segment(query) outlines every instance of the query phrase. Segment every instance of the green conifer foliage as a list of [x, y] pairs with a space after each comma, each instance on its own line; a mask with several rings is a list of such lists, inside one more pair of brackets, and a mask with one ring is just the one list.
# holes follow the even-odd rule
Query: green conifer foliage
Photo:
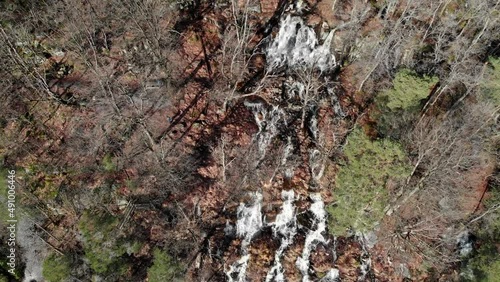
[[396, 181], [405, 179], [411, 170], [406, 156], [401, 146], [396, 142], [386, 139], [371, 141], [360, 128], [356, 128], [349, 136], [344, 151], [348, 160], [346, 164], [341, 166], [337, 175], [335, 187], [333, 193], [336, 199], [335, 203], [327, 208], [330, 215], [330, 231], [335, 235], [346, 235], [346, 230], [351, 228], [357, 231], [364, 231], [372, 229], [383, 216], [383, 211], [388, 203], [388, 192], [386, 188], [387, 181], [391, 179]]

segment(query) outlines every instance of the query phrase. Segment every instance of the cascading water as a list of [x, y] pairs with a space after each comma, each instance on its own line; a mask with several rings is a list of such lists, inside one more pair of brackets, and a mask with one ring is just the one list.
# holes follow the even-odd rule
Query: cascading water
[[361, 275], [362, 276], [358, 277], [358, 281], [365, 281], [367, 276], [371, 269], [371, 258], [370, 258], [368, 253], [367, 252], [363, 252], [361, 255], [360, 259], [361, 263], [360, 267]]
[[457, 246], [461, 257], [466, 257], [473, 252], [473, 241], [471, 240], [471, 236], [468, 230], [461, 232], [457, 237]]
[[295, 199], [294, 190], [282, 191], [282, 195], [283, 203], [281, 212], [277, 216], [275, 221], [272, 225], [274, 238], [279, 237], [281, 238], [281, 243], [279, 249], [275, 252], [274, 264], [266, 277], [266, 282], [274, 281], [279, 282], [285, 281], [283, 269], [281, 262], [281, 257], [284, 251], [293, 241], [294, 236], [296, 235], [297, 229], [295, 209], [293, 203]]
[[[289, 15], [281, 19], [280, 26], [277, 36], [273, 39], [266, 50], [267, 68], [272, 71], [284, 67], [291, 69], [316, 69], [323, 73], [331, 69], [337, 65], [335, 57], [330, 51], [330, 47], [334, 32], [327, 33], [321, 45], [313, 28], [307, 26], [300, 17]], [[226, 274], [228, 281], [245, 282], [247, 268], [250, 257], [248, 249], [252, 239], [263, 226], [261, 208], [262, 195], [256, 192], [252, 206], [240, 205], [237, 212], [236, 235], [242, 239], [241, 248], [241, 258], [230, 267]], [[274, 238], [279, 238], [280, 245], [275, 254], [273, 264], [266, 276], [266, 282], [275, 281], [285, 281], [282, 257], [287, 248], [291, 245], [298, 231], [297, 226], [296, 209], [294, 204], [296, 200], [294, 190], [282, 191], [281, 197], [283, 201], [280, 213], [276, 216], [276, 220], [271, 225]], [[281, 126], [286, 125], [286, 112], [278, 106], [270, 105], [260, 102], [245, 101], [244, 105], [253, 112], [258, 130], [256, 138], [261, 161], [264, 158], [267, 150], [278, 133]], [[302, 275], [302, 282], [310, 281], [310, 260], [311, 253], [319, 243], [328, 243], [323, 234], [326, 232], [326, 213], [321, 195], [313, 192], [310, 196], [312, 203], [309, 210], [312, 216], [312, 228], [306, 233], [305, 241], [301, 256], [297, 258], [295, 265]], [[284, 97], [291, 106], [285, 110], [297, 111], [302, 109], [297, 102], [310, 104], [305, 96], [305, 85], [291, 78], [285, 85], [288, 90]], [[309, 164], [312, 180], [317, 183], [323, 175], [324, 169], [324, 164], [319, 151], [314, 149], [309, 154]], [[285, 177], [289, 179], [293, 177], [293, 169], [286, 166], [289, 158], [294, 148], [289, 136], [280, 161]], [[320, 138], [317, 117], [313, 115], [308, 121], [308, 126], [316, 142]], [[339, 271], [333, 268], [320, 280], [324, 282], [339, 281]], [[234, 234], [234, 229], [228, 223], [225, 229], [226, 234]], [[299, 11], [302, 4], [298, 3], [296, 7]]]
[[322, 282], [336, 282], [340, 280], [339, 271], [339, 270], [334, 268], [330, 270], [326, 273], [326, 275], [319, 281]]
[[236, 225], [236, 235], [242, 238], [241, 249], [242, 257], [235, 263], [234, 263], [226, 273], [229, 282], [245, 282], [246, 271], [250, 257], [248, 251], [248, 247], [255, 234], [263, 227], [263, 223], [261, 210], [262, 202], [262, 194], [256, 191], [253, 197], [253, 204], [247, 207], [244, 203], [240, 203], [237, 213], [238, 219]]
[[315, 227], [315, 229], [310, 230], [306, 237], [304, 247], [302, 252], [302, 256], [297, 259], [296, 265], [303, 277], [302, 281], [305, 282], [309, 281], [309, 272], [310, 262], [309, 260], [311, 252], [316, 247], [318, 243], [328, 243], [322, 234], [326, 231], [326, 213], [324, 207], [324, 203], [320, 194], [318, 193], [314, 193], [309, 196], [314, 201], [309, 209], [314, 217], [313, 228]]
[[273, 105], [269, 111], [260, 103], [255, 103], [245, 102], [244, 105], [248, 107], [253, 112], [257, 126], [258, 126], [259, 130], [257, 137], [258, 149], [262, 160], [265, 157], [266, 151], [272, 140], [278, 133], [278, 129], [279, 123], [285, 121], [284, 116], [283, 110], [278, 107]]
[[247, 254], [243, 255], [238, 261], [234, 263], [226, 273], [229, 282], [242, 282], [246, 281], [245, 279], [246, 275], [246, 271], [250, 257], [251, 256], [247, 253]]
[[230, 224], [228, 220], [226, 221], [226, 225], [224, 229], [224, 232], [226, 236], [233, 236], [235, 232], [234, 231], [234, 227]]
[[296, 99], [297, 96], [300, 100], [303, 100], [304, 99], [303, 94], [305, 90], [305, 87], [303, 83], [291, 80], [293, 81], [289, 82], [288, 82], [285, 84], [287, 89], [286, 94], [287, 95], [287, 99], [291, 100]]
[[302, 68], [303, 67], [316, 67], [322, 72], [332, 68], [336, 65], [335, 57], [330, 51], [330, 47], [334, 32], [330, 32], [322, 45], [319, 45], [315, 31], [304, 23], [302, 18], [288, 15], [286, 18], [282, 19], [278, 33], [267, 50], [266, 55], [268, 63], [268, 67], [272, 70], [285, 66]]
[[311, 116], [309, 122], [309, 129], [311, 133], [314, 140], [315, 141], [317, 141], [319, 137], [319, 134], [318, 121], [315, 114], [311, 112]]
[[286, 163], [288, 159], [288, 158], [292, 153], [294, 148], [291, 139], [290, 135], [287, 139], [287, 144], [284, 149], [283, 156], [281, 161], [281, 165], [284, 166]]
[[262, 104], [262, 103], [257, 102], [255, 103], [247, 101], [244, 101], [244, 105], [251, 110], [254, 115], [255, 120], [257, 125], [259, 129], [259, 133], [262, 131], [263, 127], [262, 123], [264, 119], [267, 112]]
[[346, 116], [346, 114], [342, 109], [339, 99], [332, 88], [327, 88], [328, 96], [331, 98], [330, 103], [333, 109], [334, 113], [338, 116], [342, 118]]
[[338, 258], [337, 253], [337, 247], [338, 241], [336, 235], [333, 239], [332, 256], [334, 257], [332, 258], [333, 262], [336, 262], [337, 258]]
[[371, 260], [365, 240], [365, 236], [361, 232], [357, 232], [356, 235], [357, 240], [361, 243], [362, 248], [362, 252], [360, 258], [360, 264], [361, 262], [360, 268], [361, 276], [358, 277], [358, 281], [365, 281], [366, 277], [369, 273], [371, 269]]
[[316, 182], [317, 182], [322, 178], [324, 171], [324, 165], [321, 158], [321, 152], [316, 149], [315, 149], [310, 152], [309, 157], [309, 165], [312, 179]]
[[237, 231], [236, 235], [243, 238], [242, 246], [247, 247], [251, 240], [254, 235], [262, 228], [263, 224], [261, 209], [262, 201], [262, 194], [258, 192], [255, 192], [254, 196], [254, 201], [252, 205], [248, 207], [241, 202], [237, 212], [238, 220], [236, 226]]

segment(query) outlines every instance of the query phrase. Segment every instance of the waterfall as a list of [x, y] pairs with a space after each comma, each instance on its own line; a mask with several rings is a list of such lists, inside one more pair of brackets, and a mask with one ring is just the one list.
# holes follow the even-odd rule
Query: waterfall
[[284, 149], [283, 156], [281, 162], [282, 167], [284, 165], [285, 165], [288, 159], [288, 158], [292, 153], [294, 148], [292, 143], [291, 138], [289, 135], [287, 139], [287, 144]]
[[287, 15], [287, 17], [281, 20], [279, 32], [266, 51], [268, 66], [271, 70], [286, 66], [299, 68], [304, 67], [316, 67], [322, 72], [332, 68], [336, 63], [335, 57], [330, 51], [330, 47], [333, 36], [333, 31], [329, 34], [322, 45], [319, 45], [316, 33], [312, 28], [306, 25], [300, 17]]
[[472, 253], [473, 249], [473, 242], [471, 238], [471, 235], [468, 230], [461, 232], [457, 237], [457, 244], [460, 256], [462, 257], [466, 257]]
[[278, 127], [280, 122], [285, 122], [284, 115], [284, 111], [280, 108], [278, 106], [272, 105], [268, 111], [265, 106], [260, 103], [253, 103], [245, 101], [244, 104], [247, 107], [253, 112], [257, 126], [258, 126], [259, 130], [257, 134], [257, 140], [258, 148], [260, 155], [260, 159], [263, 159], [265, 156], [267, 148], [271, 143], [272, 139], [278, 134]]
[[319, 137], [319, 134], [318, 121], [315, 114], [313, 113], [312, 112], [310, 117], [309, 124], [309, 129], [312, 135], [314, 141], [317, 141]]
[[[330, 47], [333, 37], [333, 31], [327, 34], [321, 45], [315, 30], [304, 23], [299, 16], [288, 16], [281, 18], [279, 30], [276, 36], [271, 41], [265, 52], [267, 61], [267, 68], [272, 71], [284, 67], [294, 70], [301, 69], [318, 70], [323, 73], [335, 67], [337, 63], [335, 57], [330, 51]], [[285, 281], [284, 272], [282, 261], [284, 252], [291, 245], [298, 231], [297, 227], [296, 208], [294, 204], [296, 200], [294, 191], [281, 191], [282, 204], [281, 209], [275, 220], [271, 225], [273, 237], [280, 240], [280, 246], [275, 252], [273, 264], [266, 276], [265, 282], [276, 281]], [[246, 272], [250, 258], [248, 248], [253, 237], [263, 226], [261, 209], [262, 201], [262, 195], [255, 192], [253, 204], [248, 206], [241, 203], [237, 212], [236, 235], [242, 239], [241, 246], [241, 258], [233, 264], [226, 273], [228, 281], [243, 282], [246, 278]], [[261, 102], [244, 101], [244, 105], [253, 113], [258, 130], [255, 138], [258, 148], [260, 160], [264, 158], [267, 151], [273, 140], [278, 134], [282, 126], [286, 124], [286, 111], [277, 106]], [[309, 211], [312, 216], [312, 227], [307, 232], [303, 249], [301, 255], [296, 260], [295, 265], [302, 275], [302, 282], [310, 281], [310, 260], [311, 253], [319, 243], [328, 243], [323, 235], [326, 231], [326, 213], [321, 195], [317, 193], [313, 193], [309, 196], [312, 201]], [[293, 106], [297, 100], [302, 101], [306, 100], [305, 94], [306, 86], [302, 83], [290, 79], [284, 84], [287, 89], [285, 100]], [[315, 149], [309, 152], [309, 164], [312, 181], [317, 183], [324, 174], [324, 162], [319, 151]], [[285, 178], [293, 178], [293, 169], [285, 167], [294, 148], [290, 136], [284, 148], [280, 163], [284, 170]], [[308, 121], [308, 128], [316, 141], [320, 137], [317, 117], [313, 114]], [[339, 280], [339, 270], [331, 269], [320, 281], [327, 282], [333, 282]], [[232, 228], [228, 224], [225, 229], [226, 234], [232, 234]], [[301, 6], [300, 2], [296, 5], [299, 10]], [[288, 112], [295, 109], [287, 108]]]
[[301, 100], [305, 99], [304, 98], [303, 94], [305, 90], [305, 85], [302, 83], [289, 78], [290, 81], [285, 82], [286, 93], [286, 97], [289, 101], [290, 100], [296, 99], [297, 96]]
[[254, 115], [255, 120], [257, 125], [259, 129], [259, 134], [263, 129], [263, 121], [267, 112], [262, 104], [263, 103], [253, 103], [248, 101], [244, 101], [244, 105], [251, 110]]
[[371, 260], [365, 240], [365, 238], [364, 234], [358, 231], [356, 234], [357, 239], [360, 243], [362, 247], [362, 252], [360, 256], [360, 263], [361, 263], [360, 268], [361, 276], [356, 280], [361, 281], [365, 281], [366, 277], [369, 273], [371, 269]]
[[317, 183], [322, 177], [324, 172], [324, 165], [322, 161], [321, 154], [317, 149], [315, 149], [310, 152], [309, 157], [309, 165], [312, 179]]
[[339, 117], [343, 118], [347, 116], [345, 112], [342, 109], [339, 99], [335, 93], [334, 92], [333, 88], [328, 87], [327, 89], [328, 95], [331, 98], [330, 103], [332, 107], [335, 114]]
[[313, 202], [309, 210], [310, 210], [314, 217], [313, 228], [316, 228], [310, 230], [306, 236], [304, 247], [302, 252], [302, 256], [297, 259], [296, 265], [303, 277], [302, 281], [305, 282], [309, 281], [309, 272], [310, 262], [309, 260], [311, 252], [316, 247], [318, 243], [327, 243], [325, 238], [323, 237], [322, 233], [326, 231], [326, 213], [324, 207], [324, 203], [320, 194], [318, 193], [314, 193], [309, 196], [313, 201]]
[[275, 221], [272, 225], [274, 237], [281, 237], [281, 243], [279, 249], [275, 252], [274, 264], [266, 277], [266, 282], [275, 281], [280, 282], [285, 281], [284, 273], [281, 262], [281, 257], [284, 251], [293, 241], [293, 239], [297, 232], [296, 215], [293, 203], [295, 199], [294, 190], [282, 191], [282, 195], [283, 203], [281, 211], [277, 216]]
[[333, 241], [332, 256], [333, 254], [333, 262], [336, 262], [338, 257], [337, 254], [337, 247], [338, 241], [336, 236], [334, 236]]
[[254, 201], [253, 205], [247, 207], [244, 203], [240, 203], [237, 213], [238, 219], [236, 225], [236, 235], [243, 238], [242, 246], [247, 247], [255, 234], [261, 229], [263, 225], [261, 209], [262, 201], [262, 194], [256, 191], [254, 195], [253, 194]]
[[[243, 255], [240, 259], [231, 266], [229, 271], [225, 273], [227, 277], [229, 282], [245, 282], [246, 280], [246, 271], [247, 267], [250, 256], [247, 252], [247, 254]], [[234, 278], [235, 273], [236, 274], [236, 278]]]
[[358, 277], [358, 281], [365, 281], [366, 277], [370, 271], [371, 269], [371, 258], [370, 258], [368, 253], [367, 252], [363, 252], [361, 255], [360, 259], [361, 263], [360, 267], [361, 275], [362, 276]]
[[340, 280], [339, 271], [338, 269], [332, 268], [332, 269], [328, 271], [326, 275], [319, 281], [321, 282], [336, 282]]
[[234, 229], [234, 228], [229, 222], [229, 220], [227, 220], [226, 223], [226, 225], [224, 229], [224, 232], [226, 236], [233, 236], [235, 232]]
[[261, 156], [261, 160], [265, 156], [267, 149], [271, 142], [273, 138], [277, 135], [278, 131], [278, 124], [282, 118], [284, 114], [282, 110], [277, 106], [273, 106], [269, 112], [266, 111], [264, 117], [265, 123], [258, 135], [258, 140], [259, 152]]
[[255, 234], [263, 227], [263, 223], [261, 210], [262, 200], [262, 194], [256, 191], [253, 195], [253, 204], [247, 207], [244, 203], [240, 203], [237, 212], [236, 235], [242, 239], [241, 248], [242, 257], [230, 267], [229, 271], [225, 272], [229, 282], [245, 282], [246, 271], [250, 257], [248, 250], [250, 243]]

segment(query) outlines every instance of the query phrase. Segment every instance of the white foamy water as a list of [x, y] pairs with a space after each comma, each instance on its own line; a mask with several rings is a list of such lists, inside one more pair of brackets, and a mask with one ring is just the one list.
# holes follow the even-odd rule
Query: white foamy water
[[334, 111], [334, 112], [337, 116], [342, 118], [345, 117], [346, 117], [346, 113], [343, 111], [338, 97], [335, 93], [333, 88], [330, 87], [326, 89], [330, 98], [330, 102]]
[[226, 225], [224, 229], [224, 232], [226, 236], [230, 236], [234, 235], [235, 230], [234, 229], [234, 228], [230, 223], [228, 219], [226, 222]]
[[[225, 272], [229, 282], [242, 282], [246, 281], [246, 271], [248, 264], [248, 263], [250, 256], [249, 254], [245, 254], [236, 262], [231, 266], [229, 271]], [[235, 275], [236, 274], [236, 278], [233, 278]]]
[[358, 231], [356, 234], [357, 239], [360, 243], [362, 247], [362, 252], [360, 258], [360, 264], [361, 262], [360, 269], [361, 275], [359, 276], [357, 280], [360, 281], [365, 281], [366, 277], [369, 273], [371, 269], [371, 259], [368, 250], [364, 234]]
[[314, 181], [318, 182], [322, 177], [324, 172], [324, 166], [320, 151], [316, 149], [310, 151], [309, 158], [309, 164], [311, 175]]
[[242, 246], [245, 247], [249, 244], [254, 235], [261, 229], [263, 225], [261, 209], [262, 203], [262, 194], [256, 191], [254, 195], [253, 194], [254, 201], [252, 205], [247, 207], [244, 203], [240, 203], [237, 213], [238, 219], [236, 225], [236, 235], [243, 238]]
[[277, 106], [272, 105], [269, 110], [263, 105], [260, 103], [253, 103], [245, 101], [244, 104], [247, 107], [253, 112], [256, 123], [259, 129], [258, 133], [256, 134], [259, 153], [260, 155], [260, 159], [264, 158], [268, 147], [273, 139], [278, 133], [278, 126], [280, 123], [285, 121], [284, 117], [284, 113], [282, 109]]
[[262, 103], [258, 102], [254, 102], [244, 101], [244, 105], [251, 110], [254, 115], [255, 120], [257, 125], [259, 129], [259, 134], [262, 130], [263, 128], [263, 122], [267, 113], [267, 111]]
[[302, 256], [298, 258], [296, 262], [296, 266], [299, 270], [303, 277], [302, 281], [305, 282], [309, 281], [309, 271], [310, 263], [309, 259], [310, 257], [311, 251], [315, 249], [318, 243], [327, 243], [326, 240], [322, 234], [326, 231], [326, 213], [324, 207], [324, 203], [320, 194], [318, 193], [314, 193], [309, 196], [313, 201], [313, 202], [309, 210], [313, 213], [314, 221], [311, 229], [306, 236], [304, 247], [302, 252]]
[[281, 161], [281, 165], [285, 165], [288, 159], [292, 154], [294, 147], [292, 143], [291, 138], [289, 135], [287, 139], [287, 144], [284, 149], [283, 154], [282, 160]]
[[265, 123], [263, 128], [258, 137], [259, 150], [263, 159], [265, 155], [266, 151], [272, 140], [278, 133], [278, 126], [279, 122], [284, 121], [284, 111], [277, 106], [273, 106], [269, 112], [266, 112], [265, 119]]
[[286, 86], [287, 87], [286, 94], [288, 99], [295, 99], [299, 98], [301, 100], [305, 99], [304, 98], [305, 85], [301, 82], [295, 81], [290, 78], [288, 79], [292, 81], [287, 81]]
[[[324, 35], [322, 45], [314, 29], [307, 26], [300, 17], [287, 15], [281, 19], [278, 33], [271, 41], [266, 51], [267, 67], [270, 71], [285, 67], [296, 69], [314, 69], [324, 73], [337, 65], [335, 57], [330, 50], [333, 32]], [[226, 274], [228, 281], [244, 282], [246, 278], [246, 272], [250, 256], [248, 248], [253, 237], [263, 226], [261, 208], [262, 195], [256, 192], [253, 204], [249, 206], [240, 203], [238, 210], [238, 219], [236, 223], [236, 235], [242, 239], [241, 248], [241, 258], [230, 267]], [[296, 194], [292, 191], [282, 191], [283, 202], [280, 213], [276, 216], [276, 220], [271, 224], [273, 237], [280, 239], [280, 245], [275, 254], [273, 264], [266, 276], [265, 282], [278, 281], [286, 281], [282, 261], [283, 254], [293, 241], [298, 231], [297, 226], [296, 210], [294, 203]], [[276, 106], [261, 102], [254, 102], [244, 101], [245, 106], [253, 112], [258, 131], [255, 136], [261, 161], [265, 157], [267, 150], [278, 133], [281, 126], [286, 125], [286, 110]], [[311, 229], [307, 232], [303, 249], [301, 254], [296, 261], [296, 266], [302, 275], [302, 282], [310, 281], [309, 273], [311, 252], [321, 243], [327, 243], [323, 235], [326, 231], [326, 213], [324, 209], [324, 203], [319, 193], [310, 194], [312, 201], [310, 209], [312, 225]], [[314, 181], [318, 182], [324, 172], [324, 165], [319, 150], [311, 150], [309, 158], [309, 165], [311, 174]], [[305, 100], [305, 85], [292, 79], [287, 86], [286, 98], [294, 104], [299, 100]], [[281, 166], [285, 166], [290, 156], [293, 152], [293, 145], [289, 137], [280, 160]], [[317, 117], [313, 116], [309, 121], [308, 126], [315, 140], [320, 139]], [[331, 269], [321, 280], [322, 282], [337, 281], [339, 277], [337, 269]], [[285, 168], [285, 178], [290, 178], [294, 175], [292, 168]], [[334, 105], [339, 104], [336, 99]], [[299, 2], [297, 9], [301, 7]]]
[[246, 271], [250, 257], [248, 253], [248, 247], [255, 234], [263, 227], [263, 223], [261, 210], [262, 202], [262, 194], [256, 191], [253, 195], [253, 202], [250, 206], [246, 206], [244, 203], [240, 203], [237, 212], [236, 235], [242, 239], [241, 248], [242, 257], [230, 267], [226, 274], [229, 282], [242, 282], [246, 281]]
[[293, 203], [295, 199], [294, 190], [282, 191], [283, 204], [280, 212], [277, 216], [275, 221], [272, 225], [273, 231], [273, 236], [281, 238], [281, 244], [275, 254], [274, 264], [266, 276], [266, 282], [274, 281], [279, 282], [285, 281], [284, 273], [281, 261], [281, 257], [286, 248], [292, 243], [297, 232], [296, 215]]
[[315, 31], [304, 23], [302, 18], [288, 15], [287, 17], [281, 20], [279, 32], [266, 51], [268, 66], [271, 70], [286, 66], [300, 68], [307, 67], [309, 68], [314, 67], [318, 68], [322, 72], [332, 68], [336, 63], [335, 56], [330, 51], [330, 47], [334, 32], [330, 32], [321, 46], [319, 43]]
[[313, 113], [311, 116], [309, 123], [309, 128], [313, 136], [314, 141], [317, 141], [319, 137], [319, 134], [318, 121], [315, 114]]
[[321, 282], [336, 282], [340, 280], [339, 270], [334, 268], [331, 268], [327, 273], [320, 281]]
[[470, 234], [467, 230], [462, 232], [457, 236], [457, 242], [459, 253], [461, 257], [467, 257], [473, 250], [473, 243]]

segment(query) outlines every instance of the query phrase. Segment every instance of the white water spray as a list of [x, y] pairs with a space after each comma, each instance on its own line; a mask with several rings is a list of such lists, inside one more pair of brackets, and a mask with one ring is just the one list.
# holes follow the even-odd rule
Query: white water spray
[[294, 81], [290, 78], [288, 79], [292, 81], [285, 84], [287, 89], [286, 91], [287, 99], [291, 100], [299, 98], [301, 101], [305, 98], [303, 94], [305, 90], [305, 86], [302, 82]]
[[330, 98], [330, 102], [334, 112], [337, 116], [342, 118], [346, 117], [346, 114], [342, 109], [339, 99], [332, 88], [327, 88], [327, 91]]
[[356, 234], [357, 241], [361, 243], [362, 248], [362, 252], [360, 258], [360, 263], [361, 263], [360, 268], [361, 276], [356, 280], [361, 281], [365, 281], [366, 277], [369, 273], [371, 269], [371, 259], [368, 250], [364, 234], [358, 231]]
[[309, 281], [309, 271], [310, 263], [309, 259], [312, 250], [315, 249], [318, 243], [327, 243], [322, 233], [326, 231], [326, 213], [324, 207], [324, 203], [320, 194], [318, 193], [314, 193], [309, 196], [313, 201], [313, 202], [309, 210], [311, 211], [314, 217], [313, 228], [315, 227], [315, 229], [310, 230], [306, 237], [305, 244], [302, 252], [302, 256], [298, 258], [296, 262], [296, 266], [299, 270], [303, 277], [302, 281], [305, 282]]
[[319, 281], [321, 282], [336, 282], [340, 280], [339, 270], [334, 268], [332, 268], [332, 269], [328, 271], [326, 275]]
[[279, 282], [285, 281], [284, 273], [281, 261], [281, 257], [286, 248], [293, 242], [293, 239], [297, 232], [296, 215], [293, 203], [295, 199], [294, 190], [282, 191], [282, 195], [283, 203], [281, 212], [277, 216], [275, 221], [272, 225], [274, 237], [281, 237], [281, 243], [279, 249], [275, 252], [274, 264], [266, 276], [266, 282], [274, 281]]
[[278, 133], [278, 126], [280, 122], [285, 122], [283, 110], [278, 107], [279, 106], [272, 105], [270, 110], [266, 109], [266, 107], [260, 103], [244, 102], [244, 105], [248, 107], [253, 113], [255, 118], [256, 123], [259, 129], [257, 135], [258, 151], [259, 149], [260, 159], [264, 158], [268, 147], [273, 139]]
[[237, 212], [238, 218], [236, 225], [237, 233], [236, 231], [236, 235], [243, 238], [242, 246], [247, 247], [254, 235], [261, 229], [263, 225], [261, 209], [262, 201], [262, 194], [258, 192], [255, 192], [254, 196], [254, 201], [252, 205], [248, 207], [243, 203], [241, 202]]
[[313, 113], [312, 112], [309, 123], [309, 128], [313, 136], [312, 136], [315, 141], [317, 141], [319, 137], [319, 134], [318, 121], [315, 114]]
[[335, 56], [330, 51], [330, 47], [333, 36], [333, 31], [328, 35], [322, 45], [319, 45], [317, 36], [313, 29], [303, 22], [302, 18], [288, 15], [287, 17], [281, 20], [280, 27], [277, 35], [267, 50], [266, 54], [268, 63], [268, 67], [272, 70], [285, 66], [300, 68], [306, 67], [309, 68], [316, 67], [322, 72], [332, 68], [336, 63]]
[[315, 150], [310, 151], [309, 158], [309, 165], [312, 179], [316, 182], [320, 182], [319, 181], [322, 177], [324, 173], [324, 166], [320, 151], [317, 150], [317, 149], [313, 149]]
[[255, 234], [262, 228], [263, 224], [261, 209], [262, 203], [262, 194], [256, 191], [253, 197], [253, 204], [247, 207], [244, 203], [240, 203], [237, 213], [238, 219], [236, 225], [236, 235], [242, 238], [241, 249], [242, 256], [238, 261], [234, 263], [226, 273], [229, 282], [244, 282], [246, 277], [246, 271], [250, 257], [248, 253], [248, 247]]
[[284, 149], [283, 156], [281, 160], [281, 164], [283, 167], [286, 163], [289, 157], [292, 153], [294, 148], [292, 143], [291, 138], [289, 135], [287, 139], [287, 144]]

